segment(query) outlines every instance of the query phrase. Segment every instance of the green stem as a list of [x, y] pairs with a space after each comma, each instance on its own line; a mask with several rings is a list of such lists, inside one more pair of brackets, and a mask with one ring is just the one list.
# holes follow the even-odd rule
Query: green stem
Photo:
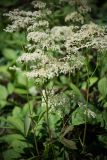
[[[35, 147], [38, 157], [39, 157], [39, 151], [37, 143], [36, 135], [35, 134], [35, 130], [33, 126], [34, 126], [32, 114], [32, 111], [30, 103], [29, 94], [29, 87], [28, 78], [26, 78], [26, 82], [27, 92], [27, 98], [29, 110], [31, 121], [31, 125], [33, 132], [34, 139]], [[27, 70], [27, 64], [26, 66], [26, 72]]]
[[44, 98], [46, 105], [46, 119], [48, 130], [50, 141], [51, 139], [51, 132], [49, 124], [49, 108], [48, 101], [48, 97], [46, 89], [45, 90], [45, 100]]
[[[50, 141], [52, 142], [51, 129], [50, 130], [49, 117], [49, 107], [48, 100], [48, 96], [46, 88], [45, 89], [45, 96], [43, 95], [44, 100], [46, 105], [46, 119], [47, 125], [49, 136]], [[54, 159], [58, 160], [57, 159], [57, 157], [55, 157], [54, 153], [55, 153], [53, 144], [51, 144], [52, 152]]]
[[85, 122], [84, 132], [83, 136], [83, 140], [82, 144], [83, 148], [83, 153], [85, 150], [85, 141], [86, 137], [87, 123], [87, 117], [88, 107], [89, 93], [89, 79], [93, 76], [96, 71], [98, 67], [98, 58], [97, 60], [97, 64], [93, 72], [89, 78], [89, 71], [87, 63], [89, 63], [88, 60], [88, 55], [87, 58], [86, 68], [88, 76], [87, 77], [87, 92], [86, 105], [86, 109]]
[[89, 93], [89, 72], [88, 65], [86, 63], [86, 68], [88, 76], [87, 83], [87, 92], [86, 103], [85, 112], [86, 110], [85, 115], [85, 123], [83, 137], [83, 144], [82, 142], [83, 146], [83, 153], [85, 150], [85, 142], [86, 138], [87, 124], [87, 117], [88, 107]]

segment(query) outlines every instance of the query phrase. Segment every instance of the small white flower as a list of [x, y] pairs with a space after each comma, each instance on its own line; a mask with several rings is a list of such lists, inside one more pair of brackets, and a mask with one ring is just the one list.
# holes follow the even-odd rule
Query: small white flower
[[92, 117], [92, 118], [96, 118], [96, 116], [95, 112], [91, 111], [93, 110], [87, 109], [87, 112], [86, 109], [84, 113], [86, 116], [86, 113], [89, 118]]

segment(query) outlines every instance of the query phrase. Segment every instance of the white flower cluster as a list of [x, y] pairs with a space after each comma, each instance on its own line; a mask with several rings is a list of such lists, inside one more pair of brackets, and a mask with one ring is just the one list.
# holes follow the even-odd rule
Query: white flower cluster
[[[51, 14], [51, 11], [48, 9], [44, 7], [46, 7], [46, 3], [38, 1], [34, 1], [33, 3], [32, 1], [32, 5], [33, 5], [36, 10], [37, 8], [37, 10], [32, 12], [30, 11], [25, 11], [17, 9], [13, 9], [15, 10], [8, 12], [10, 13], [6, 13], [3, 15], [9, 17], [9, 19], [12, 23], [12, 24], [7, 26], [6, 29], [3, 29], [7, 32], [12, 32], [16, 31], [20, 29], [24, 29], [25, 30], [33, 25], [34, 28], [38, 26], [38, 28], [40, 24], [40, 26], [47, 25], [48, 25], [48, 23], [44, 21], [42, 21], [46, 16]], [[35, 21], [38, 22], [38, 19], [41, 19], [38, 24], [36, 23], [35, 25]]]
[[46, 3], [45, 3], [41, 1], [33, 1], [32, 4], [34, 7], [35, 8], [37, 8], [42, 9], [46, 7]]
[[[30, 65], [31, 70], [25, 74], [30, 78], [46, 78], [50, 79], [61, 74], [65, 74], [69, 73], [74, 72], [77, 67], [78, 69], [82, 66], [83, 62], [83, 57], [82, 55], [77, 53], [77, 54], [74, 55], [73, 52], [68, 52], [67, 49], [66, 43], [68, 39], [69, 36], [69, 38], [75, 33], [72, 31], [73, 27], [70, 27], [64, 26], [62, 27], [57, 27], [50, 29], [47, 33], [43, 32], [36, 31], [34, 32], [29, 32], [27, 38], [28, 41], [32, 43], [35, 47], [32, 48], [37, 48], [42, 52], [39, 52], [36, 50], [30, 54], [31, 53], [27, 53], [21, 54], [23, 55], [18, 58], [18, 62], [26, 62], [32, 61], [32, 63]], [[35, 68], [34, 66], [35, 64]]]
[[82, 24], [84, 23], [84, 18], [81, 14], [76, 11], [74, 12], [72, 12], [65, 17], [65, 22], [70, 21], [74, 22], [78, 22]]
[[87, 105], [86, 104], [82, 102], [78, 102], [79, 107], [83, 107], [81, 108], [85, 111], [83, 111], [84, 115], [87, 115], [89, 119], [90, 118], [96, 118], [96, 113], [89, 108], [89, 105], [87, 109]]
[[78, 24], [76, 23], [80, 24], [84, 24], [86, 19], [85, 20], [86, 16], [87, 14], [88, 16], [88, 14], [91, 10], [91, 9], [88, 4], [87, 1], [88, 0], [80, 0], [82, 1], [78, 0], [75, 0], [67, 2], [72, 5], [70, 6], [76, 6], [76, 10], [73, 11], [68, 14], [65, 18], [65, 22], [72, 22]]
[[33, 31], [35, 31], [39, 29], [39, 27], [48, 28], [49, 26], [49, 22], [45, 20], [38, 20], [40, 21], [36, 22], [30, 26], [29, 26], [27, 30], [28, 32]]
[[95, 48], [99, 50], [105, 48], [103, 49], [107, 49], [107, 42], [106, 44], [107, 37], [105, 31], [105, 27], [102, 27], [92, 22], [88, 23], [90, 24], [86, 24], [82, 26], [80, 30], [79, 30], [74, 34], [73, 34], [72, 38], [68, 38], [67, 42], [66, 40], [67, 51], [71, 53], [72, 52], [76, 52], [76, 53], [84, 48]]
[[86, 112], [86, 109], [84, 112], [85, 116], [87, 113], [88, 118], [92, 118], [90, 117], [95, 118], [96, 118], [96, 113], [89, 109], [88, 108]]
[[70, 102], [70, 97], [64, 93], [62, 92], [58, 93], [54, 93], [54, 92], [52, 89], [50, 93], [49, 91], [48, 102], [48, 104], [50, 108], [51, 113], [52, 112], [56, 112], [56, 111], [62, 115], [64, 112], [65, 114], [69, 113], [71, 107]]
[[[26, 47], [26, 53], [24, 53], [19, 57], [17, 61], [21, 63], [26, 63], [30, 66], [28, 72], [25, 72], [28, 78], [32, 78], [35, 79], [40, 78], [47, 79], [51, 79], [57, 76], [74, 72], [76, 69], [80, 69], [81, 67], [84, 63], [84, 54], [83, 56], [82, 51], [83, 49], [92, 48], [96, 48], [100, 50], [105, 49], [107, 49], [107, 37], [105, 34], [105, 28], [98, 25], [92, 22], [91, 23], [82, 25], [81, 27], [73, 25], [67, 26], [54, 26], [51, 28], [47, 19], [47, 15], [51, 13], [49, 9], [47, 8], [45, 3], [38, 1], [40, 2], [33, 2], [34, 7], [36, 11], [32, 12], [30, 12], [15, 10], [13, 12], [9, 12], [9, 14], [6, 14], [12, 22], [12, 26], [7, 27], [7, 32], [10, 27], [10, 31], [13, 31], [17, 29], [15, 28], [23, 28], [27, 30], [27, 40], [29, 44]], [[82, 18], [78, 19], [82, 22]], [[79, 9], [81, 9], [82, 10], [83, 9], [79, 7]]]

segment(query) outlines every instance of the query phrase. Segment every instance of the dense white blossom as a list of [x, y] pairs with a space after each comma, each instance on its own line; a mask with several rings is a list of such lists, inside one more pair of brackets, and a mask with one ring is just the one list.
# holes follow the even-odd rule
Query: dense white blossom
[[[36, 1], [32, 2], [32, 4], [36, 10], [34, 11], [25, 11], [17, 9], [12, 10], [14, 11], [9, 11], [9, 13], [5, 13], [4, 16], [8, 16], [9, 20], [13, 23], [12, 24], [7, 26], [5, 30], [7, 32], [14, 32], [20, 29], [26, 30], [27, 29], [31, 27], [32, 25], [33, 27], [33, 28], [41, 26], [46, 25], [48, 26], [48, 22], [44, 21], [41, 20], [43, 20], [47, 17], [46, 16], [51, 14], [51, 10], [50, 10], [47, 8], [45, 8], [46, 4], [40, 1]], [[39, 11], [38, 9], [39, 7]], [[36, 25], [35, 23], [36, 21]], [[37, 24], [38, 22], [38, 26]]]
[[84, 18], [81, 14], [76, 11], [74, 12], [73, 12], [69, 14], [65, 17], [65, 22], [69, 21], [76, 22], [80, 22], [82, 25], [84, 22]]
[[[99, 25], [92, 22], [90, 22], [86, 24], [84, 24], [84, 19], [83, 14], [89, 12], [90, 10], [85, 0], [82, 0], [80, 4], [80, 1], [76, 1], [78, 7], [77, 11], [70, 13], [65, 17], [65, 21], [67, 21], [71, 20], [74, 22], [79, 22], [84, 25], [82, 25], [78, 26], [73, 23], [72, 25], [64, 25], [54, 26], [50, 27], [49, 15], [52, 14], [50, 10], [44, 2], [38, 1], [33, 2], [34, 10], [33, 12], [29, 11], [21, 11], [17, 9], [6, 14], [4, 15], [8, 16], [12, 23], [11, 25], [7, 26], [6, 31], [10, 32], [15, 31], [20, 28], [22, 28], [27, 32], [27, 36], [26, 36], [28, 43], [25, 48], [26, 48], [26, 50], [17, 60], [17, 62], [23, 63], [27, 63], [29, 70], [25, 73], [29, 79], [30, 78], [37, 79], [35, 78], [51, 79], [60, 75], [65, 74], [74, 73], [77, 68], [78, 70], [83, 66], [84, 62], [84, 56], [82, 52], [83, 50], [88, 48], [92, 49], [94, 48], [101, 51], [101, 50], [106, 49], [107, 49], [107, 38], [105, 30], [105, 27], [99, 26]], [[48, 19], [47, 17], [48, 14]]]

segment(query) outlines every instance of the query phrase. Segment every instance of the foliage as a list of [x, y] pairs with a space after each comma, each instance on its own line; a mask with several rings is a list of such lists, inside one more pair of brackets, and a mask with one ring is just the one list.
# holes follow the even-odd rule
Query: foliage
[[[44, 2], [33, 2], [34, 10], [30, 2], [28, 0], [28, 4], [20, 6], [17, 1], [6, 0], [0, 3], [3, 8], [0, 15], [2, 20], [0, 39], [1, 42], [0, 47], [1, 56], [0, 63], [0, 126], [0, 142], [1, 146], [0, 155], [1, 159], [5, 160], [24, 159], [30, 160], [37, 159], [43, 160], [54, 159], [62, 160], [75, 159], [100, 160], [107, 159], [107, 77], [107, 59], [106, 16], [107, 3], [94, 1], [77, 0], [67, 1], [69, 0], [51, 1], [46, 1], [46, 7]], [[20, 8], [7, 13], [10, 6], [14, 8]], [[7, 16], [13, 21], [11, 25], [9, 21], [3, 14]], [[12, 33], [6, 33], [3, 29], [4, 27], [6, 31], [14, 32]]]

